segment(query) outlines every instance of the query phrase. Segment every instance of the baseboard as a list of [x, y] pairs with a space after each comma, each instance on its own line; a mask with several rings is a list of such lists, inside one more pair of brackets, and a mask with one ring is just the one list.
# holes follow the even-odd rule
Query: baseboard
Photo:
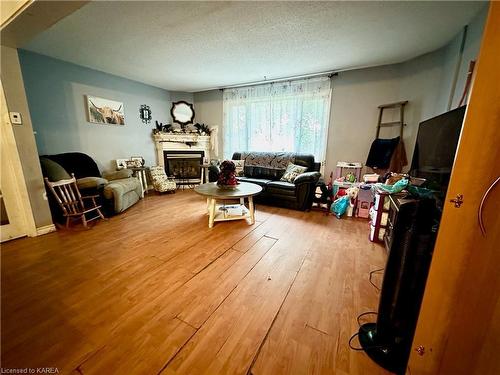
[[53, 224], [49, 224], [51, 225], [48, 225], [36, 228], [36, 235], [39, 236], [47, 234], [56, 231], [56, 226]]

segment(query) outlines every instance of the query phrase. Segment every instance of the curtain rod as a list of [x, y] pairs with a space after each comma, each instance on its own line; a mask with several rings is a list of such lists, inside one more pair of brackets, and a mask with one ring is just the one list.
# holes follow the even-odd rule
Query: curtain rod
[[338, 72], [330, 71], [295, 76], [279, 78], [272, 80], [266, 80], [250, 82], [241, 84], [233, 85], [228, 86], [219, 88], [220, 91], [223, 91], [225, 89], [237, 88], [262, 84], [271, 84], [279, 82], [295, 80], [300, 79], [311, 78], [321, 76], [327, 76], [330, 78], [334, 76], [338, 76]]

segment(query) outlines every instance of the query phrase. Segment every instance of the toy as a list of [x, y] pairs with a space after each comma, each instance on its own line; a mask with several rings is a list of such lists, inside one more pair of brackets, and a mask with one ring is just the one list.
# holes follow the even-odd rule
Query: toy
[[356, 178], [354, 174], [350, 172], [345, 176], [345, 181], [350, 182], [352, 183], [356, 181]]
[[326, 209], [326, 216], [330, 211], [330, 207], [332, 203], [333, 199], [333, 193], [331, 183], [330, 186], [321, 181], [319, 181], [316, 186], [315, 193], [313, 200], [313, 207], [321, 209]]
[[382, 184], [376, 184], [377, 187], [382, 190], [390, 194], [394, 194], [400, 192], [407, 187], [408, 183], [408, 179], [404, 178], [405, 179], [401, 179], [392, 185]]
[[339, 188], [336, 194], [335, 195], [335, 199], [337, 199], [343, 196], [347, 195], [346, 190], [345, 188]]
[[380, 175], [378, 174], [374, 173], [372, 174], [365, 174], [363, 175], [363, 179], [365, 183], [374, 183], [378, 182]]
[[353, 215], [354, 207], [356, 206], [358, 193], [359, 192], [359, 188], [354, 186], [347, 189], [346, 190], [346, 194], [349, 198], [349, 204], [347, 208], [347, 216], [352, 217]]
[[341, 161], [337, 163], [336, 170], [336, 179], [337, 179], [343, 176], [346, 171], [354, 177], [354, 181], [348, 181], [351, 182], [360, 181], [361, 177], [362, 164], [358, 162], [343, 162]]
[[328, 189], [329, 190], [331, 191], [332, 190], [333, 182], [333, 170], [330, 174], [330, 177], [328, 183], [326, 185]]
[[332, 203], [331, 210], [334, 214], [339, 220], [343, 214], [347, 211], [347, 216], [352, 216], [353, 211], [356, 201], [357, 196], [359, 189], [356, 187], [351, 187], [344, 190], [340, 190], [339, 190], [338, 194], [343, 191], [343, 195], [342, 195]]
[[346, 211], [349, 204], [349, 197], [346, 195], [343, 196], [335, 200], [332, 205], [331, 208], [332, 213], [333, 213], [339, 220], [341, 217]]
[[360, 189], [358, 193], [357, 207], [355, 216], [362, 218], [368, 218], [370, 209], [373, 204], [373, 195], [371, 189], [371, 185], [367, 184], [361, 184]]
[[407, 175], [395, 173], [390, 173], [388, 177], [385, 182], [386, 185], [393, 185], [397, 182], [405, 178], [407, 179], [408, 177]]

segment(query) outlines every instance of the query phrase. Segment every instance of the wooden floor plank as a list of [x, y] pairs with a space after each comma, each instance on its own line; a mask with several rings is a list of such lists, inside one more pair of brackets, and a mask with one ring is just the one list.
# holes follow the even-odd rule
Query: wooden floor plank
[[[91, 357], [80, 367], [85, 374], [97, 374], [111, 371], [113, 362], [120, 362], [120, 369], [132, 368], [141, 373], [153, 373], [163, 367], [175, 353], [175, 348], [179, 349], [192, 335], [196, 329], [189, 320], [203, 323], [210, 315], [231, 292], [238, 283], [269, 249], [276, 241], [264, 238], [245, 254], [233, 250], [229, 250], [197, 275], [192, 278], [181, 287], [168, 289], [158, 288], [162, 293], [148, 303], [137, 305], [122, 316], [121, 323], [111, 334], [104, 346], [96, 355]], [[145, 344], [144, 336], [163, 337], [164, 342], [153, 345]], [[142, 357], [128, 354], [140, 352]], [[173, 324], [175, 329], [170, 333], [169, 328]], [[146, 362], [141, 358], [149, 358]], [[187, 323], [183, 318], [189, 319]], [[178, 322], [182, 322], [180, 328]]]
[[62, 374], [153, 374], [159, 372], [201, 374], [245, 374], [249, 369], [256, 374], [361, 374], [382, 373], [364, 354], [351, 351], [345, 342], [356, 327], [355, 317], [359, 313], [376, 307], [378, 293], [367, 281], [368, 272], [382, 265], [384, 260], [383, 248], [367, 242], [368, 227], [366, 222], [336, 219], [318, 212], [306, 213], [261, 205], [257, 206], [256, 225], [249, 226], [243, 221], [219, 223], [209, 230], [205, 201], [188, 190], [171, 195], [151, 195], [123, 213], [86, 231], [60, 231], [39, 237], [17, 240], [2, 244], [1, 252], [2, 312], [2, 367], [57, 367]]
[[229, 294], [271, 248], [275, 244], [276, 240], [263, 237], [253, 245], [243, 257], [238, 251], [231, 251], [232, 254], [238, 253], [238, 260], [236, 261], [222, 273], [212, 272], [207, 272], [207, 275], [199, 277], [193, 279], [179, 290], [183, 294], [178, 297], [185, 301], [182, 307], [182, 311], [177, 316], [195, 327], [199, 328], [208, 318]]
[[[166, 368], [163, 373], [171, 374], [246, 374], [258, 349], [277, 314], [296, 275], [313, 243], [307, 236], [288, 236], [279, 240], [272, 247], [224, 302], [205, 323]], [[313, 236], [316, 228], [311, 221], [304, 225]], [[293, 231], [295, 223], [291, 222], [289, 229]]]
[[[329, 231], [324, 241], [317, 241], [315, 248], [308, 255], [281, 311], [267, 337], [251, 370], [253, 375], [270, 374], [335, 374], [340, 372], [362, 374], [372, 374], [387, 373], [381, 370], [361, 353], [354, 353], [347, 345], [350, 336], [357, 331], [356, 316], [365, 311], [377, 309], [378, 293], [368, 282], [368, 271], [363, 268], [363, 272], [345, 272], [345, 270], [357, 270], [357, 264], [365, 264], [365, 260], [383, 265], [384, 250], [379, 246], [366, 243], [366, 231], [357, 230], [357, 236], [344, 236], [345, 230], [352, 231], [352, 222], [343, 221]], [[366, 290], [367, 294], [361, 304], [356, 303], [355, 295], [361, 290]], [[356, 358], [355, 363], [363, 363], [357, 369], [352, 370], [351, 358]]]
[[119, 336], [119, 340], [113, 339], [101, 349], [95, 352], [95, 354], [78, 366], [78, 370], [83, 374], [153, 374], [162, 368], [165, 360], [174, 356], [177, 352], [189, 339], [196, 330], [192, 327], [178, 319], [173, 318], [169, 319], [154, 319], [137, 328], [131, 326], [131, 332]]

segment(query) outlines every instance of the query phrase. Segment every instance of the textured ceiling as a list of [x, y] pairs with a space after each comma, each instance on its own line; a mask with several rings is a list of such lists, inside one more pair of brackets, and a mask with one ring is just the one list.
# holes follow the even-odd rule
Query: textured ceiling
[[197, 91], [236, 84], [277, 78], [331, 70], [341, 70], [400, 62], [434, 50], [446, 44], [486, 3], [480, 2], [229, 2], [109, 2], [90, 3], [37, 36], [24, 47], [29, 50], [170, 90]]

